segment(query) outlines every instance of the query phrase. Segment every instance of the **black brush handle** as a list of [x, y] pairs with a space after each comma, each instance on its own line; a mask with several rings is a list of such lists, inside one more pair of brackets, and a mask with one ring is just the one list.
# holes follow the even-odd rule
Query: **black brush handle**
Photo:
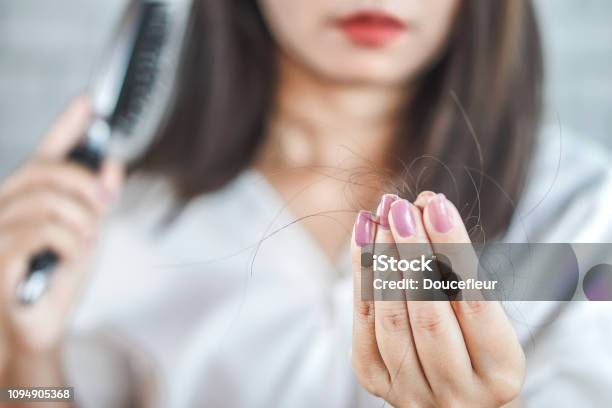
[[[35, 303], [46, 291], [50, 283], [51, 278], [60, 260], [59, 256], [55, 252], [50, 249], [45, 249], [38, 254], [32, 257], [29, 263], [27, 275], [23, 281], [19, 284], [17, 295], [19, 302], [26, 305]], [[104, 160], [104, 153], [99, 147], [92, 143], [90, 138], [85, 136], [82, 143], [71, 150], [67, 157], [68, 160], [77, 163], [90, 170], [94, 173], [98, 172]]]

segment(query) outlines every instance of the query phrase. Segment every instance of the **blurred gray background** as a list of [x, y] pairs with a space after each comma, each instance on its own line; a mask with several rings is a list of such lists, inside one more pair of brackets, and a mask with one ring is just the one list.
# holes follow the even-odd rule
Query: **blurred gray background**
[[[0, 0], [0, 177], [13, 169], [26, 158], [34, 145], [55, 117], [72, 97], [83, 89], [101, 48], [104, 44], [126, 0]], [[587, 138], [594, 139], [612, 149], [612, 0], [535, 0], [539, 16], [544, 40], [547, 70], [547, 91], [548, 109], [554, 119], [558, 113], [564, 127], [568, 127]]]

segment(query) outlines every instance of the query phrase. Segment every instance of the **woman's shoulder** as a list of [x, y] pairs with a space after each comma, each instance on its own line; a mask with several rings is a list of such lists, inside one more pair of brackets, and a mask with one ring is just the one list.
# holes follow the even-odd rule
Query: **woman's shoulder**
[[553, 167], [565, 176], [573, 175], [576, 180], [586, 181], [594, 177], [599, 178], [611, 172], [610, 159], [612, 152], [612, 147], [605, 146], [591, 137], [579, 133], [567, 128], [557, 125], [544, 126], [537, 139], [534, 160], [534, 168], [542, 170]]
[[[276, 203], [269, 195], [262, 180], [252, 171], [245, 171], [226, 185], [214, 191], [200, 194], [186, 201], [181, 200], [172, 181], [166, 177], [137, 174], [131, 176], [127, 181], [120, 199], [106, 224], [106, 231], [111, 231], [114, 236], [132, 236], [141, 242], [143, 238], [155, 237], [163, 239], [177, 238], [192, 233], [199, 238], [201, 244], [217, 245], [223, 243], [220, 237], [221, 232], [241, 230], [240, 236], [247, 236], [254, 231], [262, 231], [276, 215], [274, 208]], [[214, 230], [217, 234], [203, 234]], [[230, 239], [235, 243], [238, 237]]]
[[600, 145], [592, 139], [558, 126], [545, 126], [538, 138], [522, 199], [518, 204], [515, 218], [508, 235], [510, 239], [528, 240], [538, 242], [604, 242], [612, 240], [612, 214], [608, 202], [612, 197], [612, 173], [610, 149]]

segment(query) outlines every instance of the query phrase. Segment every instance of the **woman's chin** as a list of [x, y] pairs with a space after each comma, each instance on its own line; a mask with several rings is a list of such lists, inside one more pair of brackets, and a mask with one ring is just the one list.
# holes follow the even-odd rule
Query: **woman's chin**
[[373, 60], [367, 61], [361, 60], [347, 60], [334, 62], [328, 61], [313, 68], [319, 75], [331, 81], [342, 84], [368, 85], [379, 86], [388, 86], [399, 85], [407, 82], [411, 76], [409, 70], [404, 69], [402, 70], [397, 69], [397, 66], [387, 61], [379, 61]]

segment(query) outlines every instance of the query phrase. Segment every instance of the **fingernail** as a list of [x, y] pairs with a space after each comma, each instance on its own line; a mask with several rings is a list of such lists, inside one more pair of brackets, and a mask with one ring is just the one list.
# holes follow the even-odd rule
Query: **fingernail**
[[372, 214], [368, 211], [360, 211], [357, 217], [355, 228], [355, 239], [356, 243], [360, 248], [371, 243], [373, 233], [373, 229]]
[[401, 199], [392, 203], [390, 210], [392, 215], [395, 227], [400, 236], [404, 238], [416, 235], [416, 224], [412, 210], [412, 204], [406, 200]]
[[440, 233], [447, 233], [453, 228], [454, 224], [453, 217], [449, 203], [444, 194], [437, 194], [435, 197], [431, 198], [427, 204], [428, 215], [431, 223], [435, 230]]
[[417, 199], [414, 204], [419, 207], [424, 207], [431, 198], [435, 196], [435, 193], [430, 191], [422, 191], [417, 197]]
[[377, 214], [379, 218], [379, 225], [383, 228], [389, 230], [389, 222], [388, 217], [391, 204], [400, 198], [396, 195], [392, 194], [384, 194], [382, 197], [377, 210]]

